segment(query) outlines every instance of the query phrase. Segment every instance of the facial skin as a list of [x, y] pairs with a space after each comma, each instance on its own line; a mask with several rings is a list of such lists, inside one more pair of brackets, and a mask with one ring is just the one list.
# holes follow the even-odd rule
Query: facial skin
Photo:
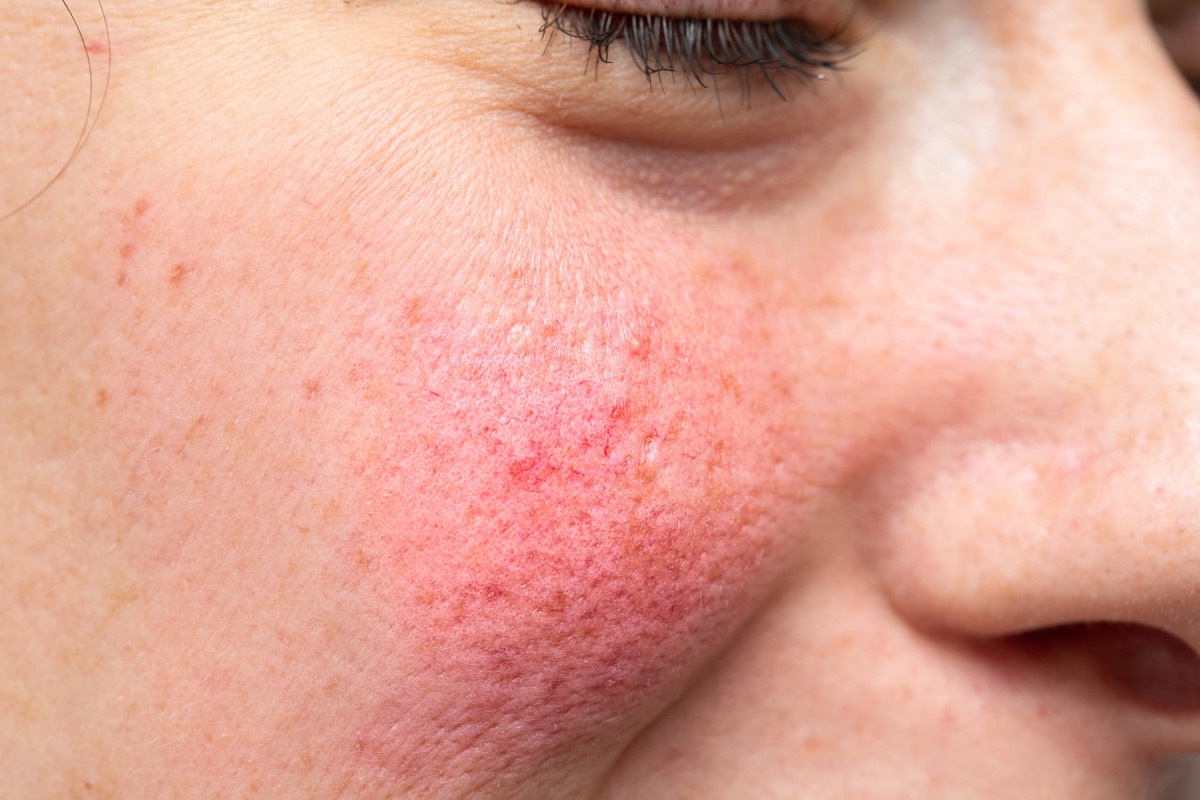
[[[586, 73], [586, 47], [542, 43], [538, 5], [459, 0], [176, 3], [106, 0], [107, 37], [95, 7], [72, 1], [105, 105], [88, 112], [85, 51], [61, 3], [0, 0], [0, 33], [26, 47], [0, 84], [4, 213], [46, 190], [0, 224], [0, 712], [0, 773], [11, 798], [263, 797], [731, 800], [742, 798], [1138, 798], [1149, 796], [1165, 758], [1200, 746], [1200, 163], [1200, 105], [1140, 4], [1131, 0], [914, 0], [807, 4], [818, 27], [844, 22], [863, 45], [846, 72], [788, 86], [788, 102], [733, 80], [723, 93], [647, 82], [614, 44], [612, 63]], [[1164, 36], [1177, 54], [1200, 47], [1181, 22]], [[84, 118], [95, 128], [70, 160]]]

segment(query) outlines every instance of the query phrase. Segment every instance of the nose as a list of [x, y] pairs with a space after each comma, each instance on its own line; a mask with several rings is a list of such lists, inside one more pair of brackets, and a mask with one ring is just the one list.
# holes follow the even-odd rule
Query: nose
[[1068, 3], [980, 3], [978, 21], [999, 40], [1006, 25], [1047, 32], [1073, 25], [1072, 36], [1033, 42], [1028, 53], [1009, 52], [994, 78], [1014, 92], [996, 108], [995, 145], [985, 153], [973, 207], [930, 211], [939, 222], [920, 246], [942, 298], [970, 296], [970, 305], [937, 308], [942, 320], [954, 316], [958, 352], [955, 377], [925, 375], [938, 398], [903, 437], [875, 473], [870, 493], [880, 571], [893, 607], [920, 626], [970, 638], [1009, 638], [1030, 644], [1051, 642], [1060, 658], [1087, 663], [1140, 708], [1165, 749], [1200, 749], [1200, 481], [1200, 105], [1165, 57], [1135, 2]]

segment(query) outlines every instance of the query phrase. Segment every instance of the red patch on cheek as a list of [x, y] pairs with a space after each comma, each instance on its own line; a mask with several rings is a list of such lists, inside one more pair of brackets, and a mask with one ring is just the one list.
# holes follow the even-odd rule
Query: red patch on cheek
[[[552, 341], [506, 345], [504, 327], [482, 332], [462, 323], [431, 324], [439, 316], [426, 310], [414, 345], [384, 390], [386, 431], [363, 470], [368, 479], [366, 533], [389, 562], [384, 582], [418, 661], [405, 661], [401, 692], [384, 708], [364, 744], [394, 774], [436, 781], [430, 765], [466, 774], [538, 768], [589, 741], [615, 745], [664, 708], [743, 613], [760, 585], [771, 545], [761, 491], [773, 476], [752, 474], [747, 456], [756, 446], [733, 421], [746, 417], [716, 354], [681, 335], [670, 340], [657, 317], [639, 312], [619, 332], [573, 323], [543, 329]], [[353, 374], [365, 397], [380, 398], [381, 371], [359, 365]]]

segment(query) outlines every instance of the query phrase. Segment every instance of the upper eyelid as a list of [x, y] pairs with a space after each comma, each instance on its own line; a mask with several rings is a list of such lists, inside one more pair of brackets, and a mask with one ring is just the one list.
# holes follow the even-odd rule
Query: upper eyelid
[[544, 23], [541, 30], [549, 45], [557, 34], [586, 41], [593, 66], [610, 63], [609, 50], [615, 44], [625, 44], [638, 69], [649, 79], [664, 74], [681, 74], [684, 82], [707, 88], [707, 79], [748, 68], [758, 72], [779, 97], [786, 99], [776, 79], [785, 75], [811, 80], [823, 79], [828, 71], [838, 70], [858, 49], [844, 39], [842, 28], [825, 34], [798, 20], [755, 21], [706, 18], [670, 17], [639, 13], [612, 12], [568, 2], [547, 2], [543, 0], [517, 0], [536, 3], [542, 10]]
[[827, 18], [836, 7], [842, 5], [836, 0], [573, 0], [570, 4], [596, 10], [616, 13], [671, 18], [695, 18], [755, 21], [770, 21], [788, 19], [814, 20]]

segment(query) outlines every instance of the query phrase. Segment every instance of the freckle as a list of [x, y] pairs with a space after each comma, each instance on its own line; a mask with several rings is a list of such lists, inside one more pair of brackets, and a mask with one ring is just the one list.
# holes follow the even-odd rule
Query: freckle
[[423, 318], [423, 309], [424, 303], [423, 299], [418, 297], [407, 302], [404, 313], [406, 321], [412, 324], [420, 323]]
[[137, 201], [134, 208], [134, 214], [135, 218], [139, 218], [143, 217], [150, 207], [149, 199], [143, 198]]
[[206, 415], [199, 415], [193, 422], [185, 436], [185, 441], [189, 443], [195, 441], [199, 434], [208, 424], [208, 419]]
[[170, 276], [169, 281], [172, 285], [177, 287], [181, 285], [184, 280], [190, 275], [193, 270], [192, 268], [182, 263], [178, 263], [173, 266]]
[[131, 242], [125, 242], [120, 246], [119, 253], [122, 260], [129, 260], [135, 253], [137, 248], [136, 245]]
[[740, 400], [742, 396], [742, 392], [740, 382], [731, 374], [726, 373], [721, 376], [721, 383], [724, 393], [733, 395], [736, 399]]
[[105, 408], [108, 404], [110, 400], [110, 395], [104, 388], [100, 388], [96, 391], [95, 400], [96, 407]]
[[116, 280], [116, 284], [121, 287], [127, 286], [129, 281], [128, 274], [123, 270], [118, 273]]
[[307, 399], [315, 399], [320, 392], [321, 386], [320, 381], [315, 379], [311, 379], [303, 381], [303, 388]]
[[846, 301], [843, 295], [832, 293], [826, 293], [817, 297], [814, 302], [817, 307], [822, 308], [840, 308], [846, 306]]

